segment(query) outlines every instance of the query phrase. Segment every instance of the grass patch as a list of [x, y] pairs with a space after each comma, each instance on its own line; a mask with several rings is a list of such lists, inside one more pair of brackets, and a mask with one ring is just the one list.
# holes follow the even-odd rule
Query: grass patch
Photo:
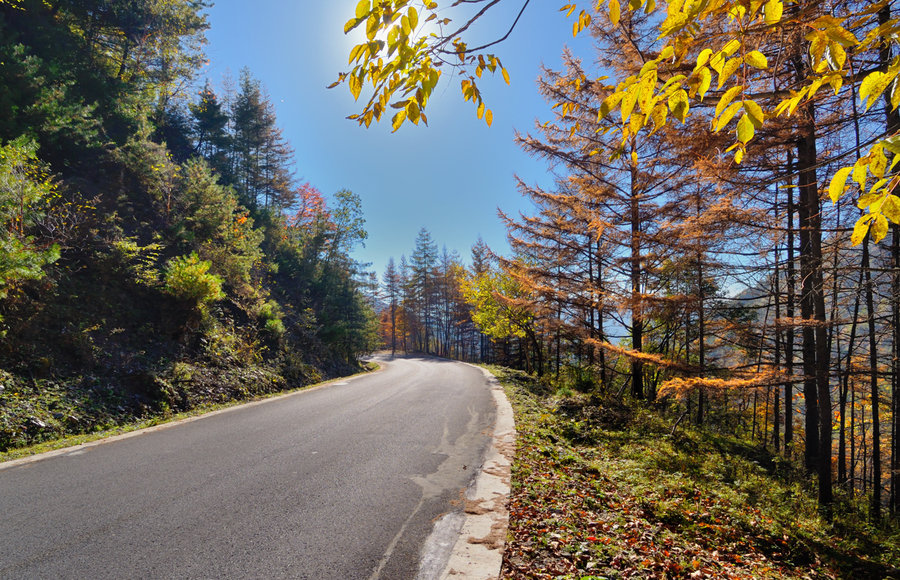
[[668, 422], [650, 411], [625, 407], [622, 403], [569, 392], [562, 398], [524, 373], [493, 367], [492, 371], [503, 384], [514, 409], [518, 433], [516, 458], [513, 465], [509, 537], [501, 576], [508, 579], [565, 578], [585, 580], [603, 578], [900, 578], [900, 536], [896, 528], [876, 529], [865, 523], [864, 513], [845, 499], [835, 510], [840, 515], [829, 521], [819, 515], [809, 479], [784, 460], [739, 440], [683, 427], [673, 436]]

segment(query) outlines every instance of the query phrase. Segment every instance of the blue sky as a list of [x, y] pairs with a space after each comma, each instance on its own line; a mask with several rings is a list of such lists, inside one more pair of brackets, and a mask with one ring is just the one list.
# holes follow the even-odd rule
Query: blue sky
[[[418, 230], [425, 226], [438, 244], [457, 250], [467, 262], [470, 248], [480, 234], [495, 251], [506, 252], [506, 233], [496, 214], [498, 206], [507, 212], [528, 211], [528, 204], [516, 190], [514, 174], [530, 183], [553, 184], [545, 164], [521, 152], [514, 142], [514, 130], [530, 131], [536, 119], [550, 119], [550, 109], [537, 92], [535, 83], [541, 64], [558, 68], [563, 47], [567, 44], [583, 55], [589, 42], [586, 36], [572, 40], [572, 22], [557, 10], [560, 4], [539, 0], [531, 3], [513, 34], [495, 50], [512, 77], [508, 87], [500, 77], [482, 80], [480, 88], [495, 117], [490, 128], [476, 118], [472, 104], [461, 101], [458, 76], [446, 71], [428, 106], [429, 127], [408, 125], [391, 135], [389, 120], [365, 130], [345, 118], [358, 110], [347, 88], [325, 89], [347, 65], [347, 55], [354, 42], [343, 34], [343, 24], [352, 16], [357, 0], [256, 0], [252, 3], [222, 0], [207, 10], [210, 26], [206, 51], [211, 63], [203, 73], [218, 87], [226, 71], [235, 78], [245, 65], [262, 82], [275, 105], [280, 126], [296, 152], [296, 173], [299, 181], [308, 181], [328, 196], [345, 187], [361, 196], [369, 239], [355, 254], [381, 275], [389, 258], [411, 253]], [[522, 3], [511, 0], [499, 4], [495, 16], [474, 31], [480, 41], [508, 27]]]

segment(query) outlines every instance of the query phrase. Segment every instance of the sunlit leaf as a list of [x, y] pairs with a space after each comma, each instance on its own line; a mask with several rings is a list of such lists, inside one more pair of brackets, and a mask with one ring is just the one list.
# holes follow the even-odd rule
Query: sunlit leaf
[[875, 216], [871, 229], [871, 235], [872, 239], [875, 243], [879, 243], [886, 235], [888, 231], [888, 222], [884, 215], [880, 214], [880, 213]]
[[892, 222], [896, 224], [900, 224], [900, 198], [892, 194], [889, 194], [882, 205], [881, 212]]
[[844, 167], [837, 171], [831, 181], [829, 187], [829, 196], [832, 202], [836, 203], [843, 194], [845, 190], [847, 180], [852, 170], [852, 167]]
[[368, 15], [371, 9], [370, 6], [370, 0], [361, 0], [357, 5], [355, 10], [355, 14], [357, 19], [362, 19]]
[[753, 137], [755, 133], [755, 127], [747, 114], [745, 113], [738, 122], [736, 131], [738, 140], [743, 143], [749, 142]]
[[779, 0], [770, 0], [766, 3], [764, 11], [765, 15], [764, 20], [766, 24], [771, 26], [780, 22], [783, 12], [783, 3]]
[[609, 9], [609, 16], [610, 20], [613, 25], [617, 25], [620, 19], [620, 5], [619, 0], [609, 0], [608, 11]]
[[768, 69], [768, 62], [765, 56], [760, 52], [755, 50], [751, 51], [744, 56], [744, 62], [758, 69]]
[[854, 246], [859, 245], [863, 240], [868, 232], [870, 222], [873, 218], [873, 214], [865, 214], [859, 218], [855, 224], [851, 239], [851, 244]]

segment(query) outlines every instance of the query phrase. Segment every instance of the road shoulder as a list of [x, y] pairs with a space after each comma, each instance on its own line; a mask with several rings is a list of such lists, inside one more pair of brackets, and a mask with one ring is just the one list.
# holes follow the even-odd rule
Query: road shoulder
[[469, 580], [496, 579], [500, 573], [509, 519], [508, 506], [511, 466], [515, 451], [515, 424], [512, 408], [499, 381], [486, 369], [477, 367], [484, 373], [496, 405], [496, 418], [491, 442], [480, 470], [466, 491], [463, 514], [448, 514], [444, 519], [444, 526], [439, 521], [426, 545], [446, 541], [448, 526], [459, 530], [451, 549], [449, 558], [440, 573], [433, 576], [433, 571], [426, 572], [420, 568], [419, 579], [424, 580], [432, 578], [448, 579], [463, 578]]

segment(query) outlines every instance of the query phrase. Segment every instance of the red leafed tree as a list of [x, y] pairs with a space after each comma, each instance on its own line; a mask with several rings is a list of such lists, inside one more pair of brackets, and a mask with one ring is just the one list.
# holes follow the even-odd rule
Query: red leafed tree
[[329, 219], [329, 211], [324, 197], [318, 189], [307, 182], [296, 188], [296, 210], [289, 218], [289, 225], [293, 227], [309, 227], [320, 219]]

